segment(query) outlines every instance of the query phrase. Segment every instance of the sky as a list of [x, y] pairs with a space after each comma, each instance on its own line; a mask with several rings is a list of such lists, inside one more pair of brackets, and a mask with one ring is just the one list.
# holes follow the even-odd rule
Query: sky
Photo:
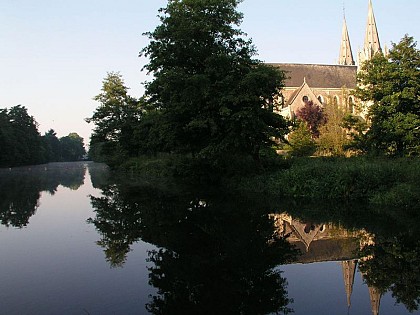
[[[99, 104], [92, 99], [100, 93], [102, 82], [108, 72], [121, 72], [131, 96], [140, 97], [144, 92], [143, 82], [153, 79], [141, 70], [148, 60], [138, 57], [139, 51], [149, 43], [143, 32], [151, 31], [159, 24], [158, 9], [167, 5], [165, 0], [0, 0], [0, 109], [22, 104], [39, 124], [39, 131], [43, 134], [50, 129], [54, 129], [59, 137], [65, 136], [72, 132], [78, 133], [88, 143], [93, 125], [86, 123], [84, 119], [91, 116]], [[369, 0], [244, 0], [238, 8], [245, 16], [240, 27], [253, 41], [259, 54], [257, 58], [265, 62], [337, 64], [344, 12], [346, 17], [354, 58], [363, 43]], [[372, 0], [381, 44], [390, 47], [392, 42], [396, 43], [406, 34], [412, 35], [417, 42], [420, 38], [420, 0]]]

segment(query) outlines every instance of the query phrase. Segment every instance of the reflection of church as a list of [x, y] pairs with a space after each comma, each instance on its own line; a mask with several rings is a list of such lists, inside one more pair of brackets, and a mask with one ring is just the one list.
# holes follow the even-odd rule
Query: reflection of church
[[274, 63], [276, 64], [270, 64], [286, 72], [285, 86], [282, 90], [281, 95], [275, 98], [275, 102], [278, 112], [285, 117], [292, 118], [295, 114], [307, 101], [312, 101], [315, 105], [324, 106], [329, 103], [337, 104], [343, 108], [347, 108], [352, 113], [358, 114], [355, 106], [355, 98], [350, 94], [351, 90], [355, 89], [357, 84], [356, 79], [358, 68], [364, 61], [371, 59], [374, 54], [382, 51], [380, 43], [371, 0], [369, 0], [368, 16], [363, 49], [358, 52], [358, 66], [353, 57], [346, 21], [344, 17], [338, 65], [308, 64]]
[[[349, 231], [332, 224], [315, 224], [311, 222], [303, 222], [285, 213], [280, 214], [273, 214], [270, 216], [274, 221], [276, 229], [275, 234], [280, 237], [287, 237], [287, 240], [301, 252], [301, 254], [294, 263], [309, 263], [333, 261], [341, 262], [344, 283], [347, 299], [347, 303], [350, 310], [355, 273], [358, 261], [370, 259], [370, 257], [365, 257], [361, 258], [356, 256], [358, 249], [373, 243], [373, 236], [363, 230], [357, 231]], [[375, 287], [368, 286], [372, 312], [373, 315], [378, 315], [380, 306], [381, 294]]]

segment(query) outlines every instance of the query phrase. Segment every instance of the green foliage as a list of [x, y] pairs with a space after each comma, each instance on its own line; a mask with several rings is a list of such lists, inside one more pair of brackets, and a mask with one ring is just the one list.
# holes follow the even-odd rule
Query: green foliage
[[139, 133], [145, 140], [147, 150], [152, 153], [161, 152], [192, 154], [207, 163], [217, 163], [228, 155], [250, 155], [258, 164], [260, 147], [271, 146], [272, 137], [282, 138], [287, 131], [287, 125], [284, 119], [273, 112], [272, 105], [268, 102], [282, 85], [285, 74], [252, 58], [256, 51], [250, 41], [245, 39], [244, 33], [234, 27], [240, 24], [242, 15], [236, 11], [239, 1], [235, 0], [199, 1], [185, 0], [183, 1], [169, 1], [167, 7], [161, 10], [161, 24], [153, 31], [145, 34], [152, 40], [140, 53], [150, 59], [145, 68], [154, 75], [154, 80], [146, 85], [147, 105], [153, 116], [141, 124], [144, 132]]
[[325, 124], [320, 127], [320, 135], [317, 142], [318, 146], [318, 154], [324, 156], [344, 156], [346, 152], [345, 148], [349, 143], [346, 130], [344, 128], [344, 118], [348, 114], [346, 109], [341, 107], [331, 102], [325, 107], [324, 111], [326, 118]]
[[139, 147], [135, 140], [135, 129], [142, 117], [143, 111], [140, 107], [140, 102], [128, 95], [128, 87], [126, 87], [121, 74], [112, 72], [107, 74], [107, 76], [103, 81], [102, 92], [93, 98], [100, 103], [99, 107], [96, 109], [92, 117], [85, 119], [89, 123], [94, 123], [95, 127], [91, 136], [90, 143], [92, 150], [91, 157], [95, 160], [106, 161], [111, 164], [116, 163], [125, 157], [137, 154]]
[[364, 152], [365, 148], [363, 145], [363, 138], [365, 134], [368, 129], [368, 123], [362, 117], [358, 116], [349, 113], [344, 115], [342, 125], [346, 132], [349, 139], [348, 143], [344, 145], [344, 150], [349, 150], [355, 153], [359, 154]]
[[288, 139], [289, 144], [285, 148], [286, 150], [290, 150], [290, 154], [293, 156], [309, 156], [313, 154], [316, 150], [316, 144], [314, 140], [313, 141], [313, 136], [311, 132], [306, 123], [302, 121], [298, 121], [295, 129], [289, 134]]
[[246, 177], [231, 185], [242, 191], [262, 192], [272, 195], [303, 198], [318, 199], [362, 200], [382, 206], [392, 205], [404, 208], [412, 208], [420, 202], [420, 191], [418, 187], [418, 179], [420, 175], [420, 161], [416, 159], [410, 159], [402, 158], [393, 160], [383, 159], [369, 159], [358, 157], [350, 158], [301, 158], [290, 161], [289, 167], [276, 171], [271, 171], [258, 176]]
[[24, 106], [18, 105], [8, 109], [0, 109], [0, 143], [1, 147], [0, 154], [0, 166], [5, 167], [20, 165], [36, 164], [42, 162], [42, 154], [43, 150], [41, 144], [41, 137], [38, 131], [38, 125], [34, 118], [28, 114], [27, 110]]
[[61, 148], [60, 141], [57, 137], [56, 132], [52, 129], [50, 129], [42, 138], [44, 150], [45, 150], [44, 157], [46, 161], [52, 162], [56, 162], [61, 161]]
[[366, 152], [373, 154], [379, 154], [395, 156], [420, 155], [420, 52], [416, 47], [416, 43], [412, 37], [405, 35], [398, 44], [394, 44], [387, 57], [377, 53], [370, 61], [364, 64], [358, 78], [360, 86], [356, 91], [356, 96], [369, 104], [368, 111], [371, 124], [369, 129], [361, 140]]
[[34, 118], [28, 114], [27, 110], [24, 106], [19, 105], [6, 109], [0, 109], [0, 167], [9, 167], [25, 165], [33, 165], [42, 163], [64, 161], [74, 161], [81, 160], [86, 153], [84, 148], [83, 139], [75, 133], [68, 134], [70, 136], [58, 139], [55, 131], [51, 129], [42, 136], [38, 133], [38, 125]]
[[14, 155], [13, 157], [14, 146], [16, 142], [15, 139], [14, 131], [10, 122], [7, 109], [0, 109], [0, 145], [1, 149], [0, 154], [0, 166], [2, 167], [14, 165], [13, 164]]
[[43, 147], [44, 153], [44, 162], [62, 162], [77, 161], [82, 160], [86, 153], [84, 146], [83, 139], [76, 133], [71, 133], [67, 136], [58, 139], [54, 130], [50, 129], [42, 138]]
[[63, 137], [59, 139], [60, 149], [60, 161], [77, 161], [81, 160], [86, 153], [84, 146], [83, 139], [76, 133], [71, 133], [67, 136]]

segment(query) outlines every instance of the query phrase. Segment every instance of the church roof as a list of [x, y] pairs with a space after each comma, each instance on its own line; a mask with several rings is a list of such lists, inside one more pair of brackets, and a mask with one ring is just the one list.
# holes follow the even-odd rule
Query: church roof
[[286, 71], [285, 87], [300, 87], [306, 79], [307, 84], [312, 88], [341, 88], [344, 86], [347, 88], [352, 89], [356, 88], [356, 82], [357, 66], [337, 65], [306, 64], [279, 63], [271, 63], [268, 64], [279, 68], [282, 70]]

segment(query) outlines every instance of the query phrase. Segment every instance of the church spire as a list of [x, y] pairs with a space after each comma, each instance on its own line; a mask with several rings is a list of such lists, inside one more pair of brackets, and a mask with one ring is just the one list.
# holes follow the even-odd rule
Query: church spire
[[380, 43], [379, 38], [376, 22], [373, 10], [372, 2], [373, 1], [369, 0], [368, 11], [368, 16], [365, 34], [364, 46], [363, 49], [359, 54], [359, 63], [369, 60], [378, 52], [382, 51]]
[[368, 15], [367, 25], [366, 27], [365, 40], [364, 44], [365, 48], [369, 48], [373, 51], [371, 52], [375, 53], [382, 50], [381, 49], [377, 28], [375, 18], [373, 11], [372, 1], [370, 0], [369, 0]]
[[354, 65], [355, 63], [353, 58], [348, 31], [345, 16], [344, 17], [342, 32], [342, 36], [340, 48], [339, 62], [337, 62], [341, 65]]

